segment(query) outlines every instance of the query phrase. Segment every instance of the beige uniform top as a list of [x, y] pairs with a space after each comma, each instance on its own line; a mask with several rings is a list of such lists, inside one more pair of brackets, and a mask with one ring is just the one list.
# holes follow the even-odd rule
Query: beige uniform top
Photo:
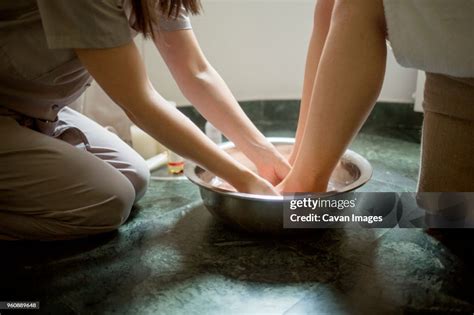
[[[91, 81], [91, 76], [83, 66], [74, 52], [73, 48], [108, 48], [121, 46], [131, 41], [136, 33], [131, 26], [129, 12], [130, 3], [125, 0], [82, 0], [78, 1], [52, 0], [0, 0], [0, 108], [12, 110], [30, 117], [54, 121], [60, 109], [76, 100], [84, 91]], [[169, 31], [192, 28], [188, 16], [183, 9], [177, 19], [160, 16], [157, 28], [161, 31]]]

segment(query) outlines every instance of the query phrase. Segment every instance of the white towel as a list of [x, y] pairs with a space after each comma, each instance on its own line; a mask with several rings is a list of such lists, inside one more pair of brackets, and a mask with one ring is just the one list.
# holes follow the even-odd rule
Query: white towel
[[403, 66], [420, 69], [426, 71], [460, 77], [474, 77], [474, 0], [384, 0], [384, 5], [388, 31], [388, 37], [397, 61]]

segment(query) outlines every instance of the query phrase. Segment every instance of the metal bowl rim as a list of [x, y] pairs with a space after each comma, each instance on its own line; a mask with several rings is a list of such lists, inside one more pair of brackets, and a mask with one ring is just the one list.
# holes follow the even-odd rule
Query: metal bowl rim
[[[215, 187], [204, 181], [198, 177], [195, 171], [198, 168], [202, 168], [193, 162], [188, 160], [185, 164], [184, 174], [190, 181], [200, 187], [212, 192], [221, 194], [225, 196], [241, 199], [261, 201], [272, 202], [278, 202], [284, 200], [285, 196], [279, 196], [259, 195], [237, 192], [233, 192]], [[342, 191], [333, 191], [317, 193], [308, 193], [306, 194], [317, 195], [321, 197], [335, 196], [353, 191], [368, 182], [371, 178], [373, 173], [373, 169], [369, 162], [363, 157], [357, 153], [351, 150], [346, 150], [343, 156], [350, 156], [352, 160], [356, 161], [360, 172], [360, 177], [355, 181], [349, 185]], [[295, 139], [286, 137], [268, 137], [267, 139], [274, 144], [294, 144]], [[223, 149], [233, 148], [236, 146], [231, 142], [226, 142], [219, 145], [219, 147]], [[293, 196], [296, 194], [286, 194], [286, 196]]]

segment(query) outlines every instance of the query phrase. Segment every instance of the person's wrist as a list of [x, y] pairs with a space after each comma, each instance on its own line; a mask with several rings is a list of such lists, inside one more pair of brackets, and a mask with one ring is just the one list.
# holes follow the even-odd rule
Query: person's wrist
[[284, 161], [283, 157], [271, 143], [269, 143], [264, 146], [259, 147], [256, 151], [255, 158], [254, 156], [253, 161], [257, 169], [263, 169], [275, 165]]
[[248, 186], [248, 182], [254, 179], [256, 175], [249, 169], [243, 165], [234, 160], [230, 160], [230, 164], [222, 170], [219, 176], [230, 184], [240, 192]]
[[252, 170], [246, 169], [242, 169], [244, 170], [241, 170], [239, 175], [235, 177], [233, 183], [231, 183], [234, 188], [241, 192], [248, 192], [249, 188], [250, 186], [251, 188], [252, 183], [258, 179], [256, 174], [251, 171]]
[[264, 164], [264, 160], [268, 160], [271, 156], [274, 151], [276, 151], [274, 146], [262, 135], [261, 137], [254, 137], [245, 139], [240, 139], [239, 143], [236, 143], [239, 150], [243, 152], [255, 165], [255, 166], [259, 166]]

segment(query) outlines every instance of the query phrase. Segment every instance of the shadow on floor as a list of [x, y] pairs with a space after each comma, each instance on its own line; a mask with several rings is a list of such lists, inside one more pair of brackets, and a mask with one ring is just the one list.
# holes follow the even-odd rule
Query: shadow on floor
[[[1, 262], [2, 278], [0, 296], [4, 299], [11, 298], [41, 301], [44, 308], [50, 312], [63, 314], [85, 312], [149, 313], [155, 310], [165, 310], [165, 314], [221, 314], [229, 310], [238, 314], [250, 310], [282, 314], [371, 312], [376, 313], [398, 313], [402, 310], [417, 312], [424, 311], [472, 311], [473, 307], [473, 274], [463, 260], [466, 256], [457, 253], [419, 230], [336, 230], [318, 231], [304, 236], [264, 237], [230, 230], [214, 220], [202, 205], [184, 210], [177, 210], [159, 218], [141, 222], [129, 221], [124, 231], [81, 240], [62, 242], [0, 242], [0, 252], [9, 254]], [[133, 224], [133, 231], [126, 228]]]

